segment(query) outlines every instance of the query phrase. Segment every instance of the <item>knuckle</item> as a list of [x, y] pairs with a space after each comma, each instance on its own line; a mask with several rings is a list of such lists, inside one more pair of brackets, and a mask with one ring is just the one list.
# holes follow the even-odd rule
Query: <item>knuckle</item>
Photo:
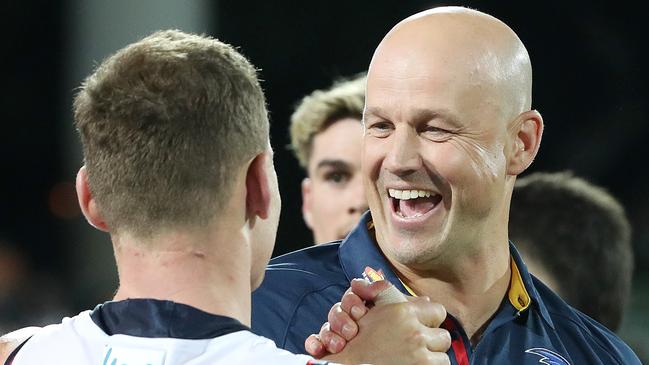
[[352, 292], [347, 292], [349, 293], [345, 293], [342, 299], [341, 304], [341, 309], [346, 312], [349, 312], [354, 305], [362, 304], [362, 300], [356, 294]]
[[410, 343], [418, 348], [426, 347], [426, 342], [427, 336], [420, 330], [414, 330], [409, 337], [408, 340]]
[[411, 318], [416, 316], [416, 308], [413, 304], [409, 303], [398, 303], [400, 304], [395, 304], [393, 305], [397, 308], [396, 310], [400, 317], [405, 318]]
[[329, 323], [330, 323], [329, 330], [335, 333], [340, 333], [342, 328], [342, 324], [340, 320], [336, 317], [335, 317], [331, 319]]
[[451, 335], [450, 334], [447, 330], [443, 329], [439, 329], [439, 331], [437, 331], [439, 340], [443, 350], [445, 351], [449, 348], [451, 347], [452, 343]]
[[328, 314], [328, 318], [329, 317], [338, 312], [339, 311], [340, 311], [341, 302], [336, 302], [331, 308]]
[[431, 338], [430, 348], [436, 351], [440, 351], [445, 352], [450, 348], [452, 343], [450, 334], [447, 330], [439, 328], [431, 328], [430, 331], [430, 340]]
[[333, 335], [333, 334], [334, 333], [327, 329], [322, 329], [324, 330], [321, 330], [319, 335], [321, 342], [325, 343], [325, 344], [329, 342]]
[[434, 312], [437, 324], [438, 325], [442, 323], [446, 318], [447, 317], [447, 313], [445, 308], [442, 304], [436, 303], [432, 303], [432, 307]]
[[321, 327], [320, 332], [321, 334], [324, 330], [325, 331], [329, 330], [330, 325], [329, 322], [325, 322]]
[[328, 322], [324, 324], [319, 333], [319, 337], [321, 338], [323, 342], [330, 336], [331, 336], [332, 331], [331, 331], [329, 323]]
[[434, 360], [435, 362], [435, 364], [446, 365], [451, 365], [451, 362], [449, 356], [445, 353], [435, 353], [436, 355]]

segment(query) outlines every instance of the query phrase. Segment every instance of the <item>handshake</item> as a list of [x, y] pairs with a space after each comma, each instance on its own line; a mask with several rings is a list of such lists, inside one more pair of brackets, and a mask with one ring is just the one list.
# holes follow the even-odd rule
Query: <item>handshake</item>
[[341, 300], [332, 307], [328, 314], [328, 322], [324, 323], [319, 333], [310, 335], [305, 342], [306, 351], [315, 358], [325, 358], [330, 361], [349, 364], [371, 363], [376, 365], [385, 364], [451, 364], [446, 352], [451, 345], [451, 337], [448, 331], [440, 327], [447, 315], [445, 308], [441, 304], [431, 302], [428, 297], [406, 297], [395, 287], [372, 269], [366, 268], [364, 275], [365, 279], [354, 279]]

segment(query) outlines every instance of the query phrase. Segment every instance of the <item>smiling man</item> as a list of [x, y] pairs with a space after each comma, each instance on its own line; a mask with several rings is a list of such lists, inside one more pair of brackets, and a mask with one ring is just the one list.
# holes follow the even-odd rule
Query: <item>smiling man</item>
[[[555, 364], [639, 364], [633, 352], [609, 330], [570, 307], [529, 273], [513, 245], [509, 245], [507, 227], [510, 200], [516, 177], [528, 168], [537, 154], [543, 130], [542, 116], [531, 107], [532, 70], [527, 50], [513, 31], [498, 19], [477, 11], [456, 7], [441, 7], [417, 14], [397, 24], [378, 45], [368, 71], [362, 155], [362, 173], [370, 211], [342, 243], [309, 248], [271, 260], [264, 283], [253, 297], [253, 329], [292, 351], [300, 351], [307, 336], [318, 331], [327, 318], [328, 309], [348, 287], [349, 278], [358, 277], [367, 265], [378, 269], [404, 293], [426, 296], [444, 305], [449, 315], [441, 326], [451, 333], [453, 344], [448, 353], [453, 364], [536, 364], [548, 360]], [[343, 338], [352, 338], [349, 326], [339, 328]], [[341, 344], [327, 344], [331, 350]]]

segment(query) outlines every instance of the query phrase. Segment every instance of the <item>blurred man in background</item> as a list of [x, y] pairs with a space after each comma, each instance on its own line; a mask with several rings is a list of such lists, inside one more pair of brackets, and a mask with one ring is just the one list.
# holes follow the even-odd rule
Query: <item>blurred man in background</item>
[[631, 228], [622, 205], [605, 190], [567, 172], [554, 173], [535, 173], [522, 178], [516, 182], [510, 210], [509, 230], [511, 239], [519, 250], [531, 272], [573, 306], [614, 331], [619, 329], [630, 292], [633, 268], [633, 253], [631, 245]]
[[312, 230], [315, 244], [343, 239], [360, 219], [361, 214], [368, 209], [360, 173], [361, 146], [363, 130], [361, 124], [364, 102], [366, 77], [362, 75], [353, 79], [337, 81], [331, 88], [324, 90], [316, 90], [301, 100], [291, 118], [291, 147], [301, 166], [305, 169], [307, 176], [302, 183], [302, 210], [305, 223]]

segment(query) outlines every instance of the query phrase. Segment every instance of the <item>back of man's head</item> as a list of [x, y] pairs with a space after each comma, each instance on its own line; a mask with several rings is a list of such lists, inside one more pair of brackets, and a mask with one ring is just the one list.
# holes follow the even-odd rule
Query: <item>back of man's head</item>
[[571, 174], [572, 173], [535, 173], [516, 181], [511, 205], [509, 229], [511, 239], [526, 260], [538, 263], [554, 280], [558, 287], [554, 289], [570, 304], [613, 330], [618, 330], [630, 291], [633, 265], [633, 255], [630, 241], [631, 229], [623, 208], [618, 201], [603, 189]]
[[232, 189], [233, 175], [248, 161], [267, 148], [269, 128], [264, 96], [253, 66], [232, 47], [212, 38], [170, 30], [157, 32], [119, 51], [107, 59], [85, 81], [74, 102], [75, 122], [81, 136], [90, 189], [110, 230], [114, 232], [126, 231], [133, 235], [147, 237], [161, 227], [199, 226], [208, 222], [223, 209]]

